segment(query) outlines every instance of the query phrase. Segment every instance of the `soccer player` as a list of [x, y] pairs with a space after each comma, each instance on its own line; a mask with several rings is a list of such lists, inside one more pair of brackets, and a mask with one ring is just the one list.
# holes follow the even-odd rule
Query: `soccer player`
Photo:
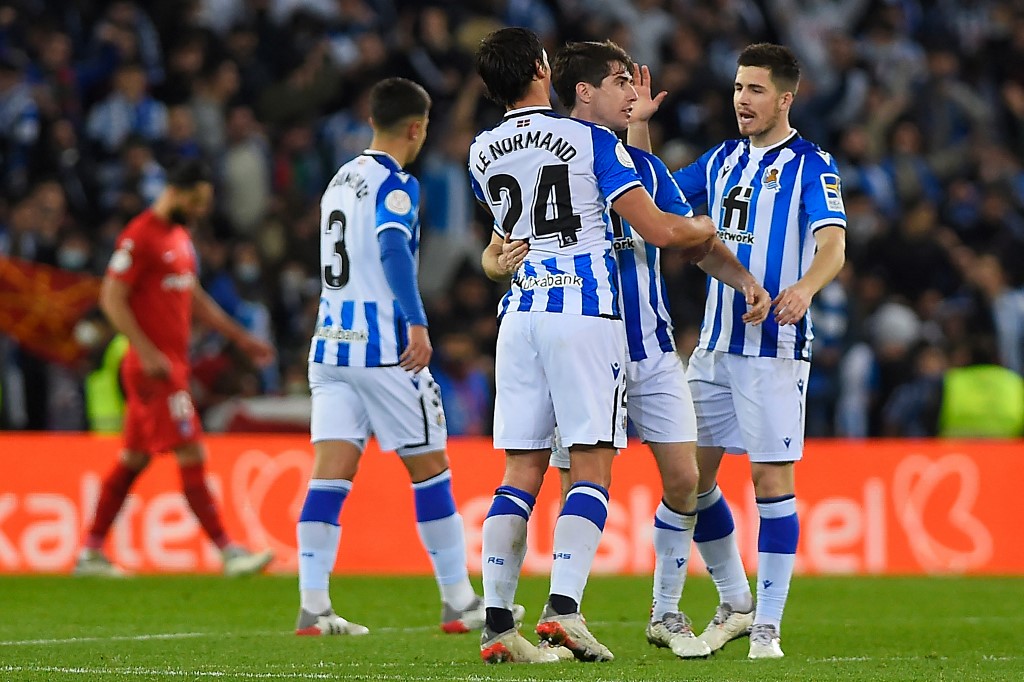
[[[697, 429], [694, 409], [682, 362], [675, 349], [664, 281], [660, 271], [660, 250], [635, 233], [628, 222], [612, 210], [611, 217], [619, 278], [619, 302], [626, 330], [627, 361], [625, 369], [628, 414], [643, 441], [652, 449], [662, 480], [663, 497], [655, 513], [653, 536], [656, 554], [651, 615], [646, 631], [649, 643], [668, 648], [683, 659], [710, 655], [710, 647], [694, 635], [688, 617], [679, 610], [695, 523], [698, 470], [695, 456]], [[646, 121], [658, 109], [651, 97], [648, 72], [635, 65], [623, 49], [611, 41], [568, 43], [556, 53], [552, 66], [552, 86], [572, 117], [622, 132], [634, 120]], [[741, 292], [747, 308], [742, 317], [745, 324], [760, 324], [767, 316], [771, 300], [767, 292], [717, 237], [699, 263], [703, 270]], [[689, 216], [693, 214], [664, 163], [653, 154], [628, 145], [626, 149], [657, 206], [668, 213]], [[569, 454], [556, 443], [550, 463], [562, 470], [563, 491], [568, 484]]]
[[571, 486], [555, 527], [550, 592], [536, 631], [546, 643], [568, 647], [579, 660], [612, 660], [613, 654], [590, 633], [578, 609], [606, 518], [611, 464], [617, 448], [625, 445], [624, 381], [625, 337], [617, 295], [617, 268], [606, 207], [609, 203], [653, 245], [685, 248], [704, 245], [715, 233], [707, 217], [689, 218], [661, 211], [644, 188], [631, 158], [614, 134], [602, 127], [556, 115], [550, 106], [551, 71], [538, 36], [522, 28], [505, 28], [487, 35], [477, 53], [477, 68], [492, 99], [508, 111], [499, 125], [478, 135], [471, 146], [469, 163], [474, 194], [494, 216], [494, 235], [481, 260], [491, 278], [509, 275], [517, 257], [503, 253], [503, 244], [526, 252], [513, 275], [511, 288], [499, 305], [500, 326], [496, 350], [495, 448], [506, 449], [505, 473], [482, 528], [482, 563], [486, 620], [480, 654], [486, 662], [554, 662], [560, 653], [536, 648], [518, 633], [511, 608], [526, 547], [526, 526], [548, 464], [555, 422], [570, 453]]
[[[799, 533], [793, 464], [802, 457], [805, 405], [812, 337], [809, 308], [812, 297], [834, 278], [844, 264], [846, 218], [837, 166], [829, 154], [803, 138], [789, 124], [789, 112], [798, 87], [800, 71], [793, 53], [784, 46], [762, 43], [749, 46], [739, 54], [733, 100], [739, 131], [745, 138], [723, 142], [673, 175], [693, 206], [707, 205], [720, 237], [773, 296], [774, 315], [758, 327], [743, 324], [744, 300], [719, 283], [709, 282], [704, 323], [687, 371], [696, 411], [698, 428], [698, 518], [694, 538], [719, 591], [720, 605], [701, 637], [713, 651], [750, 632], [749, 658], [781, 658], [780, 626], [792, 574]], [[724, 451], [748, 453], [759, 516], [757, 598], [755, 605], [736, 544], [732, 514], [715, 481]]]
[[447, 434], [439, 390], [427, 368], [432, 352], [425, 313], [417, 285], [419, 184], [403, 167], [418, 157], [427, 133], [430, 97], [419, 84], [397, 77], [378, 82], [370, 91], [370, 123], [374, 133], [369, 149], [337, 170], [321, 200], [322, 291], [316, 329], [312, 337], [308, 368], [312, 397], [311, 438], [316, 454], [307, 494], [297, 525], [300, 607], [296, 633], [302, 635], [367, 634], [367, 627], [346, 621], [333, 610], [328, 588], [340, 541], [339, 516], [369, 436], [375, 434], [382, 450], [396, 450], [412, 481], [418, 532], [431, 560], [442, 599], [442, 629], [449, 634], [481, 629], [485, 611], [468, 578], [462, 517], [456, 510], [445, 449]]
[[130, 346], [120, 369], [127, 403], [124, 424], [124, 449], [116, 465], [103, 481], [93, 519], [74, 570], [77, 575], [123, 576], [123, 572], [102, 553], [102, 545], [136, 478], [147, 466], [152, 454], [174, 451], [179, 465], [183, 494], [206, 534], [221, 550], [225, 575], [243, 575], [260, 571], [273, 559], [270, 550], [252, 553], [229, 540], [205, 478], [201, 425], [190, 396], [188, 351], [193, 315], [232, 341], [260, 365], [273, 360], [273, 349], [232, 320], [198, 284], [196, 255], [186, 226], [208, 213], [214, 188], [208, 170], [198, 161], [184, 161], [168, 173], [168, 185], [151, 207], [133, 219], [119, 236], [102, 284], [99, 305], [117, 331], [127, 336]]

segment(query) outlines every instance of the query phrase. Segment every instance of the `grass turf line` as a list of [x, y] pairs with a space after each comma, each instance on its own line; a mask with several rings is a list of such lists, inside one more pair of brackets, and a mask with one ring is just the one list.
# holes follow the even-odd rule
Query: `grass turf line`
[[[485, 666], [479, 661], [476, 635], [448, 636], [438, 630], [439, 606], [436, 588], [430, 578], [336, 577], [331, 587], [335, 605], [341, 615], [372, 628], [369, 637], [299, 638], [292, 634], [297, 607], [296, 578], [274, 576], [239, 580], [195, 576], [135, 578], [123, 581], [46, 576], [0, 577], [0, 681], [207, 680], [361, 680], [441, 682], [496, 680], [681, 680], [728, 682], [734, 680], [959, 680], [1024, 680], [1024, 650], [1021, 646], [1024, 616], [1020, 609], [1024, 578], [799, 578], [794, 581], [784, 623], [782, 661], [747, 661], [747, 640], [739, 640], [708, 661], [680, 661], [668, 651], [648, 646], [643, 633], [650, 597], [649, 577], [595, 577], [590, 581], [583, 607], [593, 631], [618, 657], [613, 663], [548, 666]], [[682, 604], [699, 630], [711, 615], [717, 598], [710, 580], [690, 578]], [[545, 597], [547, 580], [539, 578], [523, 579], [518, 598], [527, 608], [527, 624], [533, 624]]]

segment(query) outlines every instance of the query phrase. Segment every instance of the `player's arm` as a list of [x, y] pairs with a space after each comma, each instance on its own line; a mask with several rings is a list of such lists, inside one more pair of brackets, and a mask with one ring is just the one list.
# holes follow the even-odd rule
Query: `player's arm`
[[507, 234], [504, 238], [493, 231], [490, 243], [485, 248], [481, 257], [481, 263], [486, 276], [493, 281], [502, 282], [510, 279], [522, 263], [529, 251], [529, 244], [524, 240], [511, 241]]
[[144, 373], [148, 376], [156, 378], [167, 378], [170, 374], [171, 362], [143, 331], [129, 304], [131, 286], [126, 282], [112, 275], [108, 271], [102, 282], [99, 300], [99, 306], [114, 328], [127, 337], [131, 346], [138, 356]]
[[204, 290], [197, 280], [193, 288], [193, 316], [235, 344], [248, 357], [259, 366], [265, 366], [273, 360], [275, 355], [274, 349], [266, 342], [254, 336], [227, 314], [215, 300]]
[[770, 310], [772, 300], [768, 292], [741, 263], [736, 255], [716, 236], [711, 242], [711, 249], [697, 264], [704, 272], [731, 287], [744, 295], [748, 308], [742, 319], [747, 324], [759, 324], [765, 320]]
[[716, 235], [716, 229], [711, 219], [706, 216], [686, 217], [664, 212], [657, 207], [647, 190], [642, 187], [634, 187], [617, 197], [612, 204], [612, 208], [620, 215], [649, 243], [658, 247], [687, 249], [703, 245]]
[[415, 374], [428, 366], [432, 355], [432, 347], [429, 336], [427, 318], [418, 288], [412, 242], [416, 229], [420, 194], [419, 183], [411, 176], [403, 173], [393, 175], [380, 185], [376, 199], [375, 220], [382, 267], [387, 281], [406, 321], [409, 325], [409, 338], [406, 347], [399, 357], [399, 366]]
[[775, 319], [780, 326], [797, 323], [804, 317], [814, 295], [833, 279], [841, 270], [845, 262], [845, 229], [837, 224], [818, 228], [814, 234], [816, 245], [816, 251], [810, 266], [802, 277], [792, 285], [782, 290], [772, 303], [775, 308]]
[[432, 346], [429, 338], [427, 317], [417, 285], [415, 264], [407, 232], [398, 226], [388, 226], [378, 231], [381, 261], [385, 277], [405, 318], [409, 324], [409, 342], [399, 359], [400, 366], [414, 373], [418, 372], [428, 365], [432, 355]]

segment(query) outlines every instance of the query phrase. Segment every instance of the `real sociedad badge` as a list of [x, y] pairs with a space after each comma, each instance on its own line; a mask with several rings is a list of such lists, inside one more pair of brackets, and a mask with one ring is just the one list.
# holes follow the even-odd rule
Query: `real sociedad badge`
[[779, 170], [776, 168], [769, 168], [764, 171], [762, 182], [762, 187], [768, 190], [777, 191], [779, 188]]

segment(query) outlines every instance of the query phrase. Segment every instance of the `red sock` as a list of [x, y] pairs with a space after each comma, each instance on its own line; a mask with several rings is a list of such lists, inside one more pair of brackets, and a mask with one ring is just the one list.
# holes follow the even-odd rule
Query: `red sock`
[[195, 464], [180, 465], [180, 470], [183, 492], [188, 502], [204, 531], [215, 544], [222, 549], [230, 543], [229, 539], [224, 530], [218, 510], [206, 483], [205, 476], [204, 463], [200, 462]]
[[117, 515], [121, 509], [132, 484], [140, 472], [125, 466], [123, 462], [118, 461], [103, 481], [100, 495], [97, 502], [94, 518], [85, 540], [85, 546], [92, 549], [100, 549], [104, 543], [107, 534]]

